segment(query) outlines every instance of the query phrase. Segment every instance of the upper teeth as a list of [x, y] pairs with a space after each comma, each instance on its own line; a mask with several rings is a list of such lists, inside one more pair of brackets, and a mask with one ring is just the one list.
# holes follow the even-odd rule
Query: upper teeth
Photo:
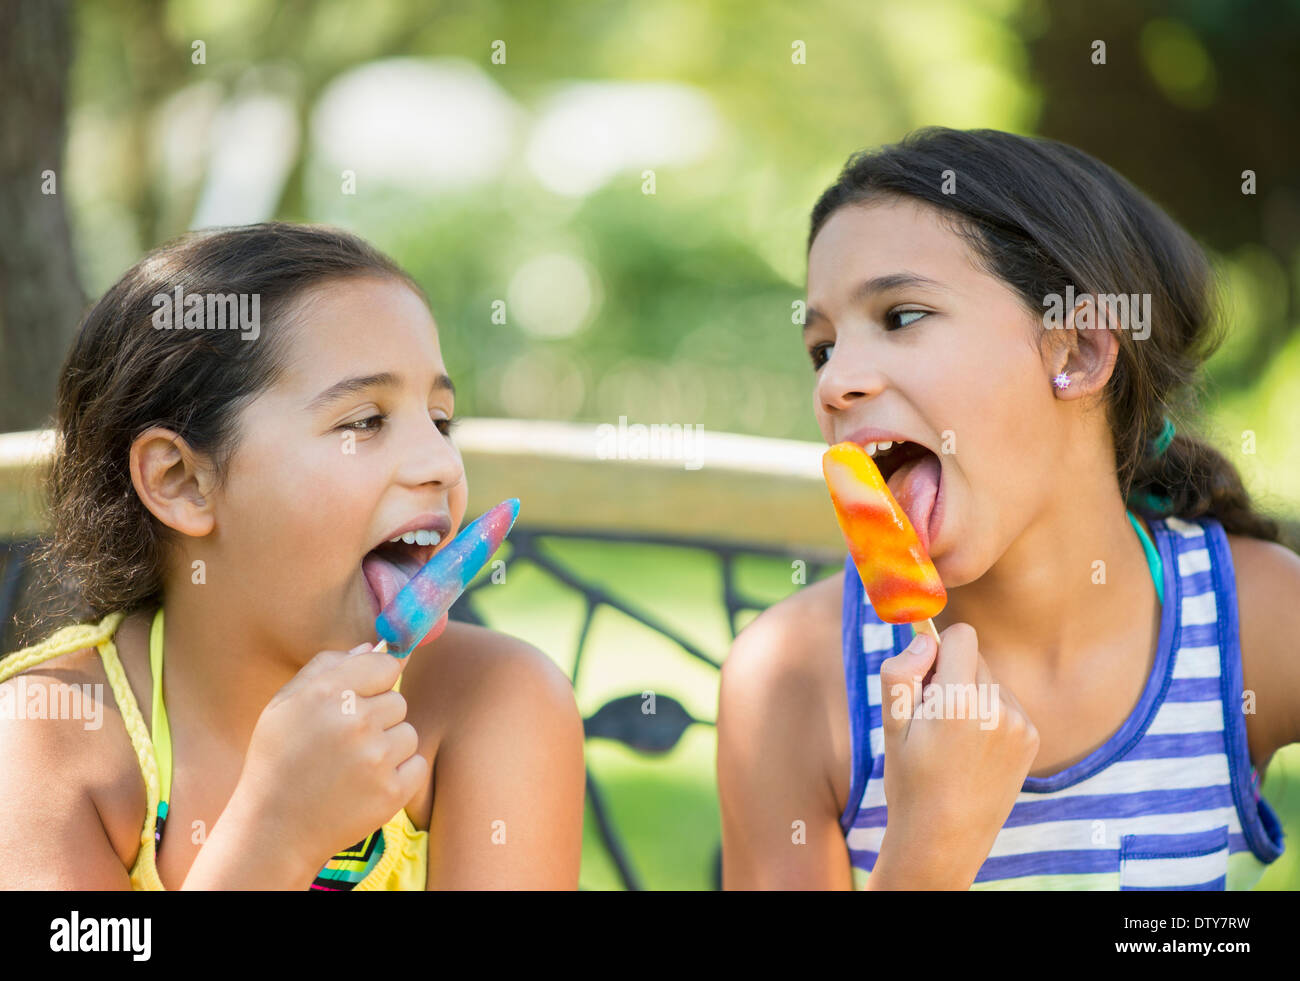
[[423, 546], [439, 544], [442, 535], [436, 530], [418, 530], [405, 533], [389, 540], [392, 543], [401, 542]]
[[888, 450], [893, 446], [893, 441], [883, 441], [879, 442], [869, 442], [863, 445], [868, 455], [874, 457], [878, 451], [883, 452]]

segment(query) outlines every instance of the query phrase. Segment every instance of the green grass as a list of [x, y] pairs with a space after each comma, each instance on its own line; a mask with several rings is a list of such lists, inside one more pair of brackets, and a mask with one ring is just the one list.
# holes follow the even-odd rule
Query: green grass
[[[715, 779], [716, 734], [711, 724], [691, 725], [677, 745], [662, 756], [645, 756], [612, 740], [592, 739], [587, 742], [587, 762], [642, 889], [711, 889], [714, 857], [721, 838]], [[729, 646], [719, 562], [706, 551], [649, 545], [555, 539], [544, 542], [543, 554], [679, 635], [720, 664]], [[582, 715], [589, 716], [612, 698], [649, 691], [677, 698], [697, 721], [716, 718], [718, 670], [690, 656], [666, 638], [620, 612], [604, 606], [594, 617], [574, 688]], [[570, 677], [585, 606], [580, 596], [525, 559], [510, 566], [506, 582], [479, 590], [474, 599], [478, 612], [495, 628], [522, 637], [547, 652]], [[1300, 828], [1300, 743], [1277, 752], [1260, 789], [1274, 807], [1290, 840]], [[797, 589], [789, 560], [745, 556], [736, 563], [736, 587], [764, 607]], [[589, 803], [585, 821], [580, 886], [593, 890], [622, 888], [617, 873], [601, 842]], [[1300, 890], [1300, 846], [1289, 840], [1284, 855], [1269, 867], [1257, 889]]]

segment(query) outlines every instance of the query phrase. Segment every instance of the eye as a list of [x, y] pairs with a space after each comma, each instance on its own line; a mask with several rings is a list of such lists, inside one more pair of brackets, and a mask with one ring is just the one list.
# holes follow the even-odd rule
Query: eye
[[824, 342], [814, 345], [809, 349], [809, 353], [814, 369], [819, 370], [829, 359], [831, 351], [835, 345]]
[[[918, 319], [927, 315], [929, 311], [917, 310], [909, 310], [893, 309], [886, 314], [885, 319], [887, 323], [897, 323], [896, 329], [908, 326], [913, 323]], [[908, 317], [914, 318], [906, 321], [902, 319]]]
[[380, 428], [387, 417], [381, 414], [377, 414], [369, 417], [342, 425], [338, 428], [342, 430], [350, 430], [360, 432], [371, 432], [376, 431]]
[[458, 417], [453, 417], [449, 418], [441, 418], [434, 420], [440, 432], [445, 436], [450, 436], [454, 428], [458, 425], [460, 421]]

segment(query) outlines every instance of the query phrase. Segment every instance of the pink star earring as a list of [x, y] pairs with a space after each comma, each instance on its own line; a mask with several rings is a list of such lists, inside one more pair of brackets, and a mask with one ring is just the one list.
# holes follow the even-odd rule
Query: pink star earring
[[1058, 391], [1068, 388], [1071, 382], [1070, 376], [1066, 373], [1063, 372], [1054, 377], [1053, 384]]

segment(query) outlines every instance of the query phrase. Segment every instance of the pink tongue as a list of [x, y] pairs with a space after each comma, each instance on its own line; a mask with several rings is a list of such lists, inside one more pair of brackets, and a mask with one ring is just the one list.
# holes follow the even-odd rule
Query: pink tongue
[[366, 555], [362, 563], [362, 571], [370, 587], [378, 599], [381, 611], [387, 607], [400, 590], [404, 587], [411, 577], [412, 573], [372, 552]]
[[887, 481], [887, 485], [914, 528], [921, 543], [928, 553], [930, 549], [930, 519], [937, 496], [940, 472], [940, 464], [934, 454], [928, 452], [921, 457], [903, 464]]

